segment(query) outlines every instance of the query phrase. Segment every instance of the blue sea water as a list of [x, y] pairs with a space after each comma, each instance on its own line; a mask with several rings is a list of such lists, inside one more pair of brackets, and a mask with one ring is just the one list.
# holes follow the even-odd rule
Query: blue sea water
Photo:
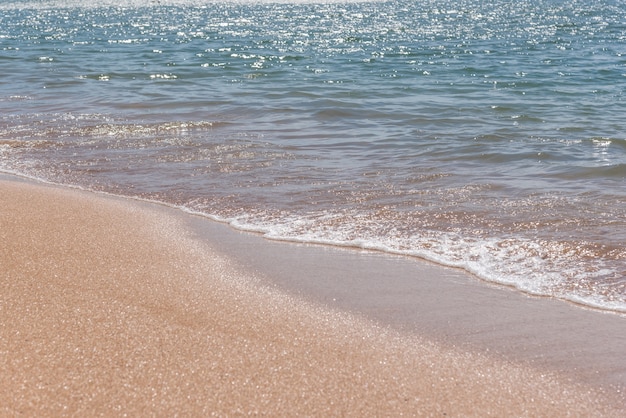
[[485, 280], [514, 286], [524, 292], [561, 298], [612, 311], [626, 312], [626, 102], [626, 6], [623, 2], [583, 0], [461, 1], [302, 2], [161, 0], [109, 1], [0, 1], [0, 170], [90, 189], [161, 201], [279, 239], [367, 248], [419, 257], [468, 270]]

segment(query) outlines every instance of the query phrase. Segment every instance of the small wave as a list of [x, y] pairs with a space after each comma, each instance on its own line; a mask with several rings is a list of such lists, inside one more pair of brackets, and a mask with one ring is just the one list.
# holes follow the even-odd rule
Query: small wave
[[[486, 281], [512, 287], [531, 295], [552, 297], [611, 312], [626, 313], [626, 297], [617, 287], [612, 289], [607, 287], [605, 293], [598, 293], [598, 287], [609, 278], [615, 277], [620, 273], [600, 266], [592, 268], [587, 264], [585, 268], [585, 279], [581, 280], [580, 265], [568, 262], [568, 254], [587, 250], [567, 242], [554, 242], [511, 239], [469, 239], [450, 233], [411, 237], [411, 243], [401, 244], [378, 239], [360, 238], [347, 240], [336, 230], [323, 229], [325, 233], [317, 235], [313, 221], [304, 219], [294, 219], [284, 223], [257, 223], [247, 219], [227, 219], [208, 215], [212, 219], [227, 223], [235, 229], [262, 234], [267, 238], [274, 240], [362, 249], [419, 258], [443, 265], [462, 269]], [[293, 225], [308, 232], [294, 234]], [[549, 261], [556, 263], [550, 267]]]
[[626, 163], [621, 164], [618, 164], [595, 167], [570, 167], [567, 172], [556, 176], [566, 179], [579, 180], [583, 181], [586, 179], [600, 178], [609, 179], [626, 179]]
[[38, 114], [31, 117], [20, 117], [7, 120], [7, 126], [0, 130], [0, 137], [14, 145], [19, 144], [34, 146], [43, 143], [41, 138], [47, 138], [51, 140], [63, 138], [77, 138], [83, 141], [87, 141], [91, 138], [108, 137], [121, 137], [144, 136], [154, 137], [161, 134], [175, 134], [182, 135], [221, 128], [229, 126], [230, 122], [210, 121], [177, 121], [150, 123], [130, 123], [122, 121], [112, 121], [107, 117], [99, 115], [75, 114]]
[[17, 102], [30, 100], [34, 99], [30, 96], [24, 95], [10, 95], [12, 96], [4, 97], [0, 97], [0, 101]]

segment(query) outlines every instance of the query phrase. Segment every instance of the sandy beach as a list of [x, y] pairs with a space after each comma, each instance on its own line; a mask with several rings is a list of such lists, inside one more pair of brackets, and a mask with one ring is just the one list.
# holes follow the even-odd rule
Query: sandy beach
[[[626, 408], [621, 392], [626, 385], [624, 355], [626, 318], [595, 312], [558, 301], [530, 298], [508, 289], [493, 288], [457, 271], [411, 260], [354, 251], [270, 242], [254, 235], [222, 231], [227, 227], [162, 206], [6, 178], [0, 185], [0, 416], [232, 416], [251, 415], [290, 416], [624, 416]], [[409, 282], [405, 277], [426, 278]]]

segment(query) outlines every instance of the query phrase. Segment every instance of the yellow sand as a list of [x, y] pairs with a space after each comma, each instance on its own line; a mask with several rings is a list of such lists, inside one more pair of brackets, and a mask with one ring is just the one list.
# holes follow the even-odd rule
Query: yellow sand
[[158, 207], [77, 191], [12, 181], [0, 181], [0, 416], [234, 416], [254, 414], [274, 416], [551, 416], [620, 416], [620, 404], [597, 391], [562, 381], [559, 377], [469, 353], [457, 351], [379, 327], [360, 317], [317, 307], [263, 286], [250, 274], [210, 250], [183, 227], [181, 220]]

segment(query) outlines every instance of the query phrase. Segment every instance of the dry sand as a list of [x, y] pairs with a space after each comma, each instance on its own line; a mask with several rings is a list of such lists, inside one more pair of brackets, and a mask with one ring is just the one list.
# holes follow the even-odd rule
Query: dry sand
[[0, 415], [5, 416], [233, 416], [253, 414], [286, 416], [623, 416], [626, 409], [614, 392], [602, 391], [596, 386], [570, 382], [564, 376], [428, 340], [421, 336], [383, 327], [364, 317], [307, 301], [267, 285], [267, 277], [256, 277], [239, 262], [218, 253], [215, 241], [206, 243], [187, 225], [186, 217], [157, 206], [20, 181], [0, 181]]

